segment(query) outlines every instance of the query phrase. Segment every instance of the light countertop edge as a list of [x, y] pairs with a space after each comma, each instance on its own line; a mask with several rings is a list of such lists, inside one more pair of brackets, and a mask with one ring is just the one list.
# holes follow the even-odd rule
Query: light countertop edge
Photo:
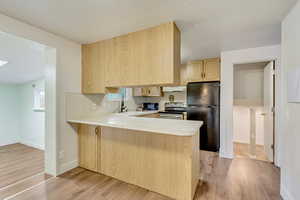
[[97, 126], [101, 126], [139, 131], [149, 132], [158, 134], [162, 134], [178, 136], [192, 136], [199, 132], [200, 127], [204, 124], [202, 121], [179, 120], [167, 119], [152, 118], [134, 117], [139, 114], [133, 113], [131, 114], [111, 114], [90, 119], [86, 118], [78, 119], [70, 119], [66, 122], [72, 123], [92, 125]]

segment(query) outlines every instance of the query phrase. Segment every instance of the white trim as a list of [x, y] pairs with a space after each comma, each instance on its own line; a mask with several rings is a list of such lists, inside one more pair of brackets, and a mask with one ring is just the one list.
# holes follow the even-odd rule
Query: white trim
[[283, 112], [282, 85], [282, 75], [283, 73], [281, 65], [281, 45], [273, 45], [275, 46], [270, 46], [254, 48], [239, 50], [223, 52], [221, 54], [221, 113], [220, 136], [221, 140], [220, 145], [220, 156], [227, 158], [231, 158], [234, 156], [233, 153], [233, 64], [241, 64], [265, 61], [275, 60], [276, 64], [275, 71], [276, 69], [276, 98], [276, 106], [275, 138], [276, 142], [275, 147], [275, 165], [280, 166], [281, 150], [282, 134], [284, 134], [283, 120]]
[[28, 146], [36, 148], [44, 151], [44, 146], [40, 144], [36, 144], [28, 141], [21, 141], [20, 143], [25, 145]]
[[288, 191], [286, 186], [282, 184], [281, 186], [281, 190], [280, 193], [283, 199], [284, 200], [296, 200], [296, 197], [295, 199], [289, 191]]
[[75, 168], [79, 166], [79, 164], [78, 160], [74, 160], [74, 161], [69, 162], [61, 164], [61, 165], [60, 169], [59, 174], [62, 174]]

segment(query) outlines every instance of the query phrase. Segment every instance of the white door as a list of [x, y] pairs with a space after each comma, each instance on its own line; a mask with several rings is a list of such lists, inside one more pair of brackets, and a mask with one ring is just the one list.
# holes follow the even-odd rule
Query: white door
[[274, 147], [273, 149], [274, 144], [273, 135], [274, 127], [273, 123], [274, 115], [273, 111], [274, 101], [273, 86], [274, 88], [273, 79], [274, 70], [273, 66], [274, 64], [272, 60], [264, 69], [264, 114], [263, 112], [264, 118], [264, 148], [268, 158], [272, 163], [273, 161], [274, 153], [273, 155]]

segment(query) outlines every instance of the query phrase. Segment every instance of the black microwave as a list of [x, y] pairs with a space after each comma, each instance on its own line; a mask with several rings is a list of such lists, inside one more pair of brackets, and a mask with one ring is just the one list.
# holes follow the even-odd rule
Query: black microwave
[[158, 110], [159, 110], [159, 103], [143, 103], [143, 110], [149, 111]]

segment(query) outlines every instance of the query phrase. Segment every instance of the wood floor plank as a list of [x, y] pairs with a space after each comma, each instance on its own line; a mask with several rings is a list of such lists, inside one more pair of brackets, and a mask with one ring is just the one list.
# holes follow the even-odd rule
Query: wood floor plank
[[27, 189], [37, 185], [47, 180], [53, 176], [51, 176], [43, 173], [39, 174], [29, 177], [23, 180], [16, 183], [10, 185], [6, 187], [1, 188], [0, 191], [0, 199], [3, 199], [18, 193], [23, 191]]
[[8, 145], [0, 147], [0, 189], [14, 183], [43, 172], [44, 170], [44, 152], [38, 149], [34, 148], [21, 144], [17, 143], [17, 144]]
[[[280, 199], [279, 188], [279, 169], [270, 163], [243, 158], [229, 159], [219, 158], [217, 154], [209, 152], [201, 152], [201, 180], [198, 186], [194, 200], [275, 200]], [[172, 200], [169, 198], [136, 186], [125, 183], [115, 179], [80, 168], [76, 168], [58, 177], [52, 178], [47, 182], [14, 197], [9, 198], [15, 200], [94, 200]]]
[[240, 158], [247, 158], [259, 160], [263, 161], [270, 162], [267, 156], [267, 155], [264, 150], [264, 146], [262, 145], [256, 145], [255, 150], [255, 155], [251, 155], [250, 152], [250, 144], [249, 144], [234, 142], [234, 153], [235, 157]]

